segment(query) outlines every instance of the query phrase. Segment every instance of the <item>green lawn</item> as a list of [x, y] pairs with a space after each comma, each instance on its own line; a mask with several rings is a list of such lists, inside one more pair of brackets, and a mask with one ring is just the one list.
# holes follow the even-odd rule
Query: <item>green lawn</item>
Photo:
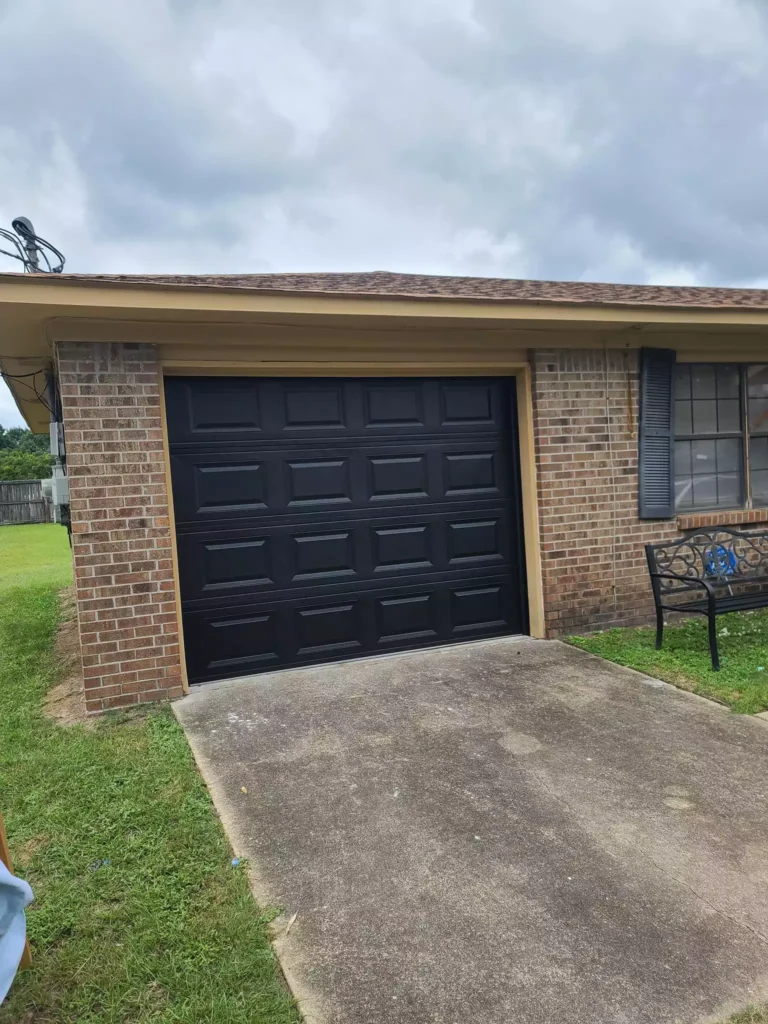
[[[299, 1024], [299, 1015], [282, 984], [268, 938], [269, 913], [260, 914], [251, 897], [243, 864], [232, 866], [231, 852], [181, 731], [167, 707], [132, 716], [108, 716], [93, 728], [57, 726], [41, 713], [43, 698], [58, 676], [52, 646], [59, 615], [58, 591], [71, 582], [69, 547], [61, 526], [0, 527], [0, 799], [18, 872], [30, 880], [37, 898], [28, 915], [34, 967], [19, 975], [8, 1001], [0, 1009], [0, 1024]], [[768, 681], [754, 671], [758, 650], [768, 662], [768, 614], [721, 619], [731, 635], [723, 638], [723, 672], [718, 676], [708, 670], [705, 637], [699, 622], [667, 631], [666, 650], [657, 656], [649, 630], [616, 630], [571, 641], [584, 648], [722, 700], [739, 710], [752, 711], [768, 706]], [[766, 1011], [750, 1010], [732, 1018], [732, 1024], [768, 1024]]]
[[751, 1007], [746, 1010], [730, 1018], [725, 1024], [768, 1024], [768, 1008]]
[[750, 613], [736, 613], [718, 617], [718, 640], [721, 659], [721, 672], [712, 671], [708, 647], [706, 619], [691, 617], [681, 625], [665, 627], [663, 650], [655, 651], [655, 628], [619, 628], [584, 636], [569, 637], [569, 642], [589, 652], [692, 691], [724, 704], [739, 713], [756, 713], [768, 709], [768, 609]]
[[72, 580], [65, 529], [54, 525], [0, 527], [0, 799], [18, 872], [31, 882], [37, 898], [28, 915], [34, 967], [18, 977], [8, 1001], [0, 1009], [0, 1024], [134, 1024], [296, 1024], [300, 1018], [281, 981], [266, 930], [270, 914], [260, 914], [251, 897], [244, 865], [232, 866], [232, 855], [182, 733], [167, 707], [141, 715], [108, 717], [92, 728], [57, 726], [41, 714], [41, 702], [58, 673], [51, 647], [59, 617], [57, 592]]

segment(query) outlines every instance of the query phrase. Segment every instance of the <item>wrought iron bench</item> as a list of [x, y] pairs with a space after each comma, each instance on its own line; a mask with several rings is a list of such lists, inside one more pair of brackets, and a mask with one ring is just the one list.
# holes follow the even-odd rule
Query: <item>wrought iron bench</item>
[[716, 528], [710, 531], [700, 531], [680, 541], [645, 546], [655, 603], [657, 625], [656, 648], [662, 648], [665, 611], [707, 615], [709, 629], [709, 643], [713, 669], [717, 672], [720, 667], [715, 616], [726, 613], [768, 607], [768, 533], [744, 533], [722, 528]]

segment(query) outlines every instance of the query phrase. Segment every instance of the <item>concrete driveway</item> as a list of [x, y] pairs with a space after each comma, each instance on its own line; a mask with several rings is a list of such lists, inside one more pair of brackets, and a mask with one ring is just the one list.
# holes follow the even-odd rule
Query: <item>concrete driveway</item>
[[753, 999], [768, 998], [768, 730], [763, 722], [747, 719], [555, 642], [505, 640], [270, 675], [201, 687], [175, 706], [237, 853], [252, 861], [254, 890], [262, 903], [282, 907], [276, 948], [308, 1021], [341, 1024], [688, 1024], [721, 1019]]

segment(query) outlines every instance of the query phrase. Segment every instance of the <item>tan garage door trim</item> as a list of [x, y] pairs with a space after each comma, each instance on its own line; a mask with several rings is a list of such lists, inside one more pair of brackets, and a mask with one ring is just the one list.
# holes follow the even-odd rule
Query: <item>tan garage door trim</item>
[[165, 405], [163, 379], [164, 375], [218, 375], [275, 377], [284, 376], [300, 377], [329, 376], [369, 377], [384, 376], [495, 376], [514, 377], [517, 384], [518, 429], [529, 623], [530, 636], [543, 639], [545, 635], [533, 420], [533, 411], [530, 366], [526, 363], [432, 363], [332, 362], [295, 363], [289, 362], [162, 359], [160, 386], [166, 480], [172, 536], [175, 589], [175, 600], [181, 635], [182, 678], [185, 691], [189, 690], [184, 652], [178, 560], [172, 490], [167, 421]]

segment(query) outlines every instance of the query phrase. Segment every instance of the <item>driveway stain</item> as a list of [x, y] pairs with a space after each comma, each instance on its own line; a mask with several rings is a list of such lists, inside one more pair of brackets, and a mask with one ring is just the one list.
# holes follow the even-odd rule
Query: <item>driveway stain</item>
[[542, 749], [542, 743], [533, 736], [523, 733], [511, 731], [504, 733], [498, 743], [509, 753], [518, 756], [522, 756], [534, 753]]

